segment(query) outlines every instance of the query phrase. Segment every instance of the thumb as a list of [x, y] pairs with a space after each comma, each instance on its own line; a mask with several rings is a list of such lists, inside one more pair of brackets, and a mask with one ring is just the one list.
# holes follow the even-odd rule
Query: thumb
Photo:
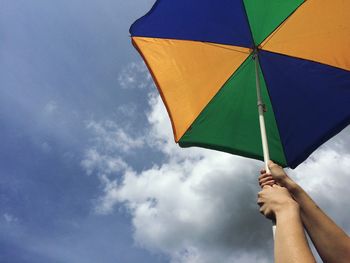
[[278, 167], [279, 167], [279, 165], [270, 160], [268, 162], [268, 167], [270, 170], [270, 171]]

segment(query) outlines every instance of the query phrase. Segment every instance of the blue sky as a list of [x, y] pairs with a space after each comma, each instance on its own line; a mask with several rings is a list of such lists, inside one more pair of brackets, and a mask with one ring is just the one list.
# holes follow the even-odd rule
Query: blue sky
[[[242, 262], [270, 262], [272, 254], [271, 224], [259, 215], [255, 202], [257, 187], [256, 174], [262, 164], [256, 161], [200, 149], [181, 150], [174, 144], [169, 120], [148, 73], [130, 42], [128, 30], [132, 22], [149, 10], [154, 2], [149, 0], [116, 1], [108, 0], [93, 1], [71, 0], [52, 1], [40, 0], [1, 0], [0, 9], [0, 262], [58, 263], [121, 262], [189, 262], [232, 262], [233, 258]], [[349, 129], [345, 129], [342, 133], [320, 149], [304, 164], [291, 173], [332, 217], [348, 232], [350, 227], [345, 211], [349, 211], [345, 186], [349, 184], [350, 142]], [[332, 181], [330, 174], [337, 174], [337, 182]]]
[[[128, 28], [133, 21], [150, 7], [151, 1], [20, 1], [1, 1], [0, 16], [0, 84], [0, 133], [2, 140], [0, 154], [0, 213], [1, 217], [0, 262], [164, 262], [164, 258], [156, 256], [134, 246], [130, 217], [123, 210], [107, 215], [99, 215], [93, 212], [94, 199], [98, 197], [102, 191], [97, 177], [86, 175], [80, 164], [84, 151], [88, 146], [91, 135], [86, 127], [88, 121], [93, 119], [122, 118], [117, 107], [126, 101], [146, 106], [147, 101], [143, 101], [145, 92], [122, 89], [118, 87], [118, 74], [127, 63], [138, 59], [130, 43]], [[135, 130], [142, 123], [142, 115], [134, 123]]]

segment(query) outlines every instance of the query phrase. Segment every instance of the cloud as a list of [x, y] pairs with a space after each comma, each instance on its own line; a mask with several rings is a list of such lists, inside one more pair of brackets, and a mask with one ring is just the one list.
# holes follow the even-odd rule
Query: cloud
[[[173, 159], [159, 167], [155, 167], [140, 173], [129, 171], [124, 174], [123, 182], [119, 185], [114, 182], [110, 182], [106, 198], [111, 206], [111, 199], [116, 202], [125, 203], [133, 217], [133, 224], [135, 228], [135, 239], [140, 246], [155, 251], [159, 250], [182, 262], [192, 262], [192, 252], [196, 252], [196, 258], [200, 258], [199, 262], [229, 262], [234, 254], [266, 253], [262, 250], [271, 242], [270, 227], [260, 215], [255, 202], [257, 189], [255, 175], [258, 168], [254, 161], [243, 159], [222, 154], [208, 152], [197, 158], [186, 158], [177, 161]], [[192, 248], [191, 252], [187, 251]]]
[[112, 121], [108, 120], [107, 121], [99, 122], [91, 121], [87, 123], [87, 128], [91, 130], [95, 135], [95, 145], [100, 148], [104, 151], [115, 152], [129, 153], [133, 150], [143, 147], [145, 143], [142, 136], [134, 136], [130, 135], [131, 131], [128, 131], [118, 126], [118, 124]]
[[[99, 145], [87, 160], [103, 159], [92, 163], [103, 163], [103, 165], [91, 166], [85, 165], [88, 173], [93, 173], [93, 166], [104, 187], [104, 192], [97, 205], [97, 210], [106, 213], [111, 212], [117, 204], [123, 204], [131, 216], [134, 229], [134, 240], [137, 245], [151, 251], [169, 255], [173, 263], [256, 262], [271, 262], [273, 257], [271, 223], [260, 215], [256, 204], [257, 178], [261, 162], [224, 153], [197, 148], [181, 149], [174, 143], [170, 121], [160, 97], [152, 92], [149, 97], [150, 110], [147, 115], [149, 126], [145, 128], [141, 137], [133, 137], [114, 122], [100, 123], [91, 123], [90, 128], [97, 130], [95, 142]], [[322, 147], [303, 164], [288, 173], [304, 187], [323, 209], [345, 229], [350, 230], [346, 212], [349, 208], [345, 186], [349, 185], [350, 151], [342, 146], [349, 143], [349, 133], [344, 132]], [[149, 147], [158, 151], [163, 157], [164, 161], [150, 168], [137, 171], [133, 167], [132, 162], [126, 162], [121, 152], [136, 152], [143, 147]], [[117, 173], [119, 177], [101, 176], [105, 170], [110, 174]], [[146, 144], [140, 141], [152, 142]], [[122, 147], [125, 143], [129, 147]], [[109, 162], [117, 165], [108, 165]]]
[[[318, 204], [323, 209], [348, 233], [350, 233], [349, 215], [348, 214], [350, 207], [347, 196], [348, 186], [350, 183], [350, 151], [342, 152], [337, 150], [337, 145], [332, 149], [333, 141], [331, 141], [314, 153], [310, 159], [295, 170], [289, 172], [294, 179], [303, 187]], [[336, 145], [339, 141], [338, 136], [335, 140], [334, 139]]]
[[95, 149], [90, 149], [85, 153], [85, 157], [81, 164], [88, 174], [90, 175], [95, 171], [96, 171], [101, 175], [109, 175], [109, 174], [118, 172], [124, 170], [127, 166], [127, 165], [123, 160], [123, 159], [119, 157], [115, 157], [108, 155], [104, 155], [100, 153]]
[[129, 104], [124, 104], [117, 107], [117, 109], [118, 113], [119, 113], [125, 117], [130, 118], [134, 116], [137, 112], [137, 105], [136, 105], [133, 103], [127, 103]]
[[[259, 213], [255, 202], [257, 189], [256, 176], [260, 163], [256, 161], [218, 152], [194, 148], [190, 149], [180, 149], [174, 142], [171, 130], [171, 126], [163, 105], [159, 96], [151, 95], [150, 100], [151, 110], [148, 116], [150, 126], [147, 133], [148, 141], [153, 141], [152, 147], [156, 148], [165, 156], [166, 160], [162, 165], [153, 167], [138, 173], [129, 165], [123, 165], [121, 180], [105, 177], [101, 180], [104, 185], [105, 193], [101, 198], [97, 211], [110, 212], [117, 203], [124, 203], [133, 219], [135, 241], [140, 246], [152, 251], [165, 253], [171, 256], [173, 262], [232, 262], [232, 257], [246, 259], [248, 263], [254, 258], [263, 256], [268, 260], [272, 245], [270, 223], [263, 219]], [[94, 152], [91, 157], [83, 161], [88, 172], [92, 174], [88, 160], [99, 160], [100, 154]], [[109, 142], [115, 138], [114, 133], [97, 132], [97, 134]], [[102, 171], [112, 171], [103, 165], [96, 168]], [[117, 125], [108, 125], [118, 131]], [[97, 125], [99, 131], [104, 129]], [[108, 146], [104, 151], [109, 152]]]
[[143, 89], [147, 88], [152, 84], [151, 80], [151, 76], [148, 71], [144, 63], [142, 62], [133, 62], [129, 64], [121, 71], [121, 72], [118, 76], [118, 80], [119, 84], [122, 89]]

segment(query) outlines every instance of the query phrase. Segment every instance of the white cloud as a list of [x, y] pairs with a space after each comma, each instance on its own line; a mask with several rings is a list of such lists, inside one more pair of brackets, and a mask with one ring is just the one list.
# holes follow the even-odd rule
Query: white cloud
[[[350, 234], [349, 214], [350, 207], [347, 195], [350, 182], [350, 151], [348, 148], [348, 152], [342, 152], [332, 149], [332, 141], [315, 152], [309, 160], [293, 171], [290, 171], [291, 176], [303, 187], [318, 204], [323, 209], [341, 226]], [[335, 141], [339, 141], [337, 137]]]
[[108, 155], [103, 155], [100, 153], [95, 149], [89, 149], [85, 154], [85, 158], [82, 162], [83, 169], [84, 167], [86, 171], [90, 176], [94, 171], [96, 171], [102, 175], [107, 175], [121, 171], [127, 168], [127, 164], [124, 162], [122, 158]]
[[[145, 147], [145, 141], [143, 136], [133, 136], [123, 128], [120, 128], [118, 124], [112, 121], [108, 120], [99, 122], [89, 121], [86, 126], [94, 135], [94, 139], [92, 141], [92, 145], [86, 149], [83, 160], [81, 161], [81, 165], [88, 175], [95, 174], [99, 177], [101, 181], [106, 193], [110, 193], [112, 185], [116, 183], [115, 179], [119, 173], [122, 173], [130, 169], [123, 156], [133, 154], [136, 150]], [[115, 202], [106, 195], [103, 199], [103, 203], [99, 202], [95, 209], [99, 213], [107, 213], [111, 211]]]
[[[116, 203], [124, 203], [133, 217], [134, 233], [135, 240], [138, 245], [153, 251], [163, 252], [171, 256], [174, 262], [219, 262], [230, 262], [232, 257], [253, 258], [258, 256], [268, 258], [269, 252], [265, 252], [264, 248], [268, 247], [271, 253], [271, 231], [269, 222], [263, 219], [259, 213], [255, 202], [257, 189], [256, 176], [260, 163], [256, 161], [223, 153], [195, 148], [187, 149], [180, 149], [174, 142], [172, 135], [171, 126], [163, 105], [159, 96], [150, 96], [151, 111], [148, 117], [150, 124], [147, 141], [153, 141], [153, 147], [159, 150], [166, 157], [167, 161], [161, 165], [138, 173], [126, 164], [123, 168], [123, 176], [121, 181], [104, 176], [102, 180], [105, 187], [105, 194], [100, 200], [98, 211], [103, 212], [110, 212]], [[97, 132], [97, 134], [109, 142], [115, 138], [114, 133]], [[85, 168], [91, 173], [90, 167], [85, 160]], [[118, 126], [109, 124], [117, 132]], [[104, 152], [111, 152], [110, 148], [106, 147]], [[108, 170], [102, 166], [101, 171]], [[101, 126], [97, 126], [97, 130], [101, 130]], [[86, 159], [99, 159], [90, 157]]]
[[[191, 159], [186, 157], [178, 161], [173, 159], [159, 167], [147, 170], [140, 173], [130, 172], [125, 173], [123, 183], [119, 185], [114, 184], [107, 193], [108, 198], [110, 193], [116, 202], [125, 202], [133, 217], [133, 224], [135, 228], [135, 238], [140, 246], [153, 250], [159, 250], [171, 255], [175, 259], [183, 256], [183, 262], [192, 262], [192, 257], [187, 261], [189, 247], [196, 251], [196, 257], [200, 258], [200, 262], [229, 262], [232, 254], [260, 251], [260, 247], [265, 247], [264, 242], [270, 243], [271, 239], [265, 240], [270, 234], [270, 227], [264, 228], [265, 220], [260, 216], [255, 202], [256, 196], [256, 180], [255, 175], [258, 168], [255, 161], [207, 151], [198, 158]], [[204, 261], [203, 252], [206, 259]]]
[[128, 103], [128, 104], [121, 105], [117, 107], [117, 111], [125, 117], [129, 118], [134, 116], [137, 112], [137, 107], [136, 105], [132, 103]]
[[112, 121], [108, 120], [107, 121], [99, 122], [91, 121], [87, 124], [87, 128], [91, 130], [95, 135], [95, 140], [96, 140], [95, 144], [104, 151], [115, 152], [115, 151], [125, 153], [129, 153], [133, 150], [144, 147], [145, 141], [142, 136], [133, 136], [129, 134], [131, 133], [122, 128], [116, 123]]
[[125, 69], [124, 68], [118, 76], [118, 78], [119, 84], [122, 89], [143, 89], [148, 88], [153, 85], [153, 84], [151, 80], [151, 76], [148, 71], [144, 63], [142, 62], [133, 62], [129, 64], [128, 64]]
[[[96, 169], [97, 174], [104, 174], [100, 171], [116, 172], [120, 175], [119, 179], [107, 176], [100, 176], [104, 189], [104, 195], [99, 199], [98, 211], [106, 213], [111, 212], [117, 203], [124, 204], [131, 216], [134, 229], [134, 239], [138, 245], [151, 251], [165, 253], [171, 257], [172, 263], [261, 262], [272, 262], [272, 239], [270, 222], [266, 220], [260, 215], [256, 203], [258, 169], [263, 166], [261, 162], [227, 154], [198, 148], [180, 149], [174, 142], [170, 122], [160, 97], [153, 92], [149, 97], [151, 109], [148, 115], [149, 126], [141, 137], [131, 137], [115, 123], [111, 121], [103, 124], [93, 123], [89, 126], [96, 130], [98, 149], [87, 160], [103, 159], [101, 167], [85, 164], [87, 171], [91, 173]], [[306, 162], [290, 173], [311, 195], [326, 212], [348, 231], [350, 230], [347, 212], [349, 209], [346, 186], [350, 184], [349, 170], [350, 166], [350, 151], [341, 146], [349, 141], [349, 133], [344, 132], [312, 155]], [[153, 142], [146, 145], [157, 150], [163, 155], [165, 160], [162, 164], [138, 172], [121, 157], [121, 152], [137, 151], [146, 144], [140, 141]], [[109, 161], [115, 165], [107, 166]], [[122, 147], [124, 143], [129, 147]]]

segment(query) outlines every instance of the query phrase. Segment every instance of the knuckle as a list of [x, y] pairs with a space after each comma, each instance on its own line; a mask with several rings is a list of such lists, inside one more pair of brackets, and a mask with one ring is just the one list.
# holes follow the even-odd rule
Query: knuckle
[[269, 178], [265, 178], [264, 182], [266, 183], [272, 180]]

